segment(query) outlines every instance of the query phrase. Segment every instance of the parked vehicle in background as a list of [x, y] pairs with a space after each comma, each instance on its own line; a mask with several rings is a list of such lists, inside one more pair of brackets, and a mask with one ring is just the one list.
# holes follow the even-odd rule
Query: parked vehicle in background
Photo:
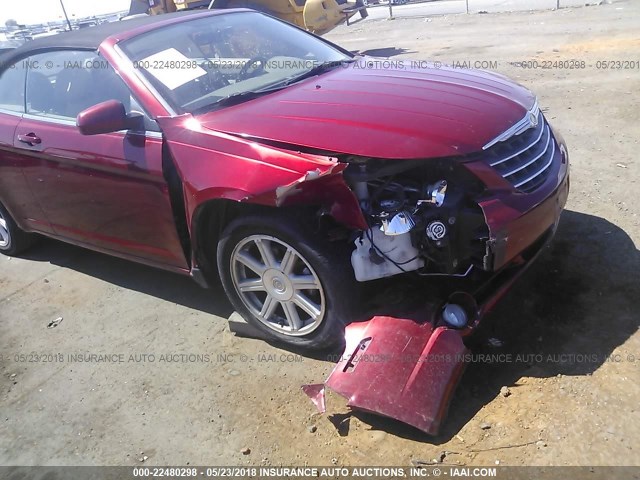
[[30, 30], [26, 29], [21, 29], [19, 30], [15, 30], [7, 33], [7, 39], [9, 40], [13, 40], [21, 42], [32, 40], [32, 36]]
[[350, 1], [346, 0], [214, 0], [131, 0], [129, 16], [147, 13], [155, 15], [193, 9], [211, 8], [215, 9], [248, 8], [263, 12], [284, 20], [319, 35], [323, 35], [337, 26], [345, 22], [358, 12], [364, 19], [368, 15], [363, 0]]

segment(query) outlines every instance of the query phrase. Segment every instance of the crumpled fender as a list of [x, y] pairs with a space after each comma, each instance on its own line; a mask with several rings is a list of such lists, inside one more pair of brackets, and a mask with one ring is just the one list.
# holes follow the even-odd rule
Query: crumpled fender
[[[446, 415], [452, 395], [465, 368], [465, 357], [468, 351], [464, 345], [459, 331], [444, 327], [435, 327], [430, 323], [419, 324], [411, 319], [377, 316], [368, 321], [349, 325], [346, 329], [346, 347], [342, 357], [324, 384], [347, 399], [351, 408], [392, 418], [413, 426], [431, 435], [436, 435]], [[304, 391], [310, 396], [318, 408], [324, 408], [324, 390], [316, 386], [303, 386]]]
[[202, 128], [197, 119], [188, 114], [178, 117], [156, 119], [164, 132], [167, 145], [184, 186], [185, 200], [189, 229], [197, 208], [209, 200], [224, 199], [277, 207], [297, 205], [321, 205], [339, 222], [351, 228], [366, 229], [367, 225], [356, 198], [344, 181], [342, 174], [347, 165], [329, 157], [285, 150], [257, 143], [248, 139]]

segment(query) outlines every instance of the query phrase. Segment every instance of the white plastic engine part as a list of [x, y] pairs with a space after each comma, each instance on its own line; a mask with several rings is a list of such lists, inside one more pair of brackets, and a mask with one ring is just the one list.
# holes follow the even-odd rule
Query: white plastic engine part
[[[356, 279], [361, 282], [387, 277], [410, 271], [416, 270], [424, 266], [424, 260], [418, 257], [419, 251], [412, 245], [409, 233], [393, 236], [385, 235], [378, 226], [363, 233], [363, 236], [355, 241], [356, 248], [352, 254], [351, 260]], [[375, 259], [381, 263], [377, 264], [372, 261], [372, 251]], [[400, 265], [401, 269], [385, 257], [385, 256]], [[376, 248], [371, 244], [371, 238]]]

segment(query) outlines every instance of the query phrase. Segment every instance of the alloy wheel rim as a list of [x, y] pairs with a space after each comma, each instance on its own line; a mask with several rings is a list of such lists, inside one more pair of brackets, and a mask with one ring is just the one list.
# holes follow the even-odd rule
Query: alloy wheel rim
[[6, 249], [10, 245], [11, 241], [10, 233], [8, 228], [7, 221], [0, 211], [0, 248]]
[[243, 303], [258, 320], [270, 329], [288, 336], [304, 336], [316, 330], [323, 322], [326, 311], [326, 304], [324, 291], [318, 276], [311, 266], [297, 250], [283, 241], [269, 235], [253, 235], [242, 240], [235, 248], [231, 256], [231, 273], [234, 286]]

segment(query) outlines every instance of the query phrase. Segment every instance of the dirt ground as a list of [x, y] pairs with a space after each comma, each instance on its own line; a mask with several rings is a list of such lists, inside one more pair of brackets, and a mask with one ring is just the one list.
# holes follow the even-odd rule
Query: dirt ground
[[[47, 240], [22, 259], [0, 258], [0, 465], [237, 465], [410, 465], [412, 460], [431, 460], [447, 450], [446, 463], [473, 465], [607, 465], [640, 465], [640, 383], [640, 322], [636, 302], [640, 297], [639, 221], [640, 165], [637, 154], [640, 135], [640, 68], [599, 70], [597, 61], [640, 60], [640, 2], [622, 1], [610, 5], [554, 11], [371, 21], [337, 29], [327, 37], [351, 49], [392, 57], [454, 61], [498, 61], [497, 69], [536, 91], [547, 117], [566, 138], [571, 154], [572, 192], [555, 241], [486, 322], [489, 336], [503, 341], [502, 347], [481, 346], [477, 353], [527, 354], [527, 359], [505, 363], [474, 362], [466, 369], [441, 436], [434, 439], [393, 421], [365, 415], [351, 415], [338, 396], [329, 397], [329, 413], [320, 416], [300, 390], [301, 384], [321, 382], [333, 368], [331, 362], [294, 355], [260, 341], [230, 334], [227, 320], [233, 312], [221, 289], [201, 290], [191, 280]], [[524, 69], [508, 62], [584, 59], [585, 69]], [[77, 354], [109, 355], [111, 361], [80, 362]], [[55, 327], [48, 325], [60, 317], [64, 319]], [[500, 394], [506, 385], [511, 395]]]

